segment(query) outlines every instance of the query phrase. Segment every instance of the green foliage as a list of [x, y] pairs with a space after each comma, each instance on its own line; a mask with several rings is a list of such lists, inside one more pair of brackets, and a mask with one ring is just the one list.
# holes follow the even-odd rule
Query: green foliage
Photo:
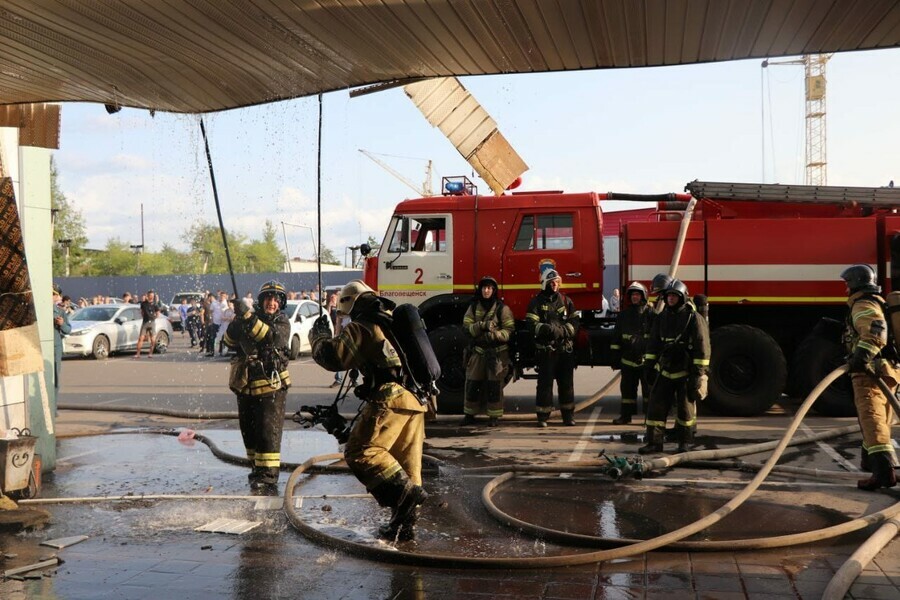
[[341, 261], [335, 256], [333, 251], [329, 248], [321, 244], [320, 255], [322, 264], [336, 265], [340, 265]]
[[[52, 272], [54, 276], [64, 276], [66, 272], [66, 246], [68, 246], [68, 259], [70, 275], [83, 275], [86, 267], [87, 258], [84, 251], [87, 240], [83, 215], [67, 198], [61, 189], [58, 180], [58, 173], [54, 159], [51, 154], [50, 166], [51, 208], [56, 210], [53, 229], [53, 248], [52, 252], [53, 266]], [[60, 244], [59, 240], [69, 240]]]

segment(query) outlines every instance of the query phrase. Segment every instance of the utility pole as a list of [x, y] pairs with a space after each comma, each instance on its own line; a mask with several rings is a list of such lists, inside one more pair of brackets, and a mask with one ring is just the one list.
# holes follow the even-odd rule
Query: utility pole
[[422, 185], [418, 186], [375, 155], [375, 154], [363, 149], [358, 149], [358, 151], [374, 162], [397, 179], [423, 197], [433, 196], [432, 185], [432, 161], [427, 159], [426, 174], [425, 179]]
[[816, 55], [805, 55], [801, 58], [782, 61], [763, 60], [762, 69], [771, 66], [796, 65], [804, 65], [805, 79], [805, 154], [806, 162], [805, 185], [827, 186], [827, 147], [826, 124], [826, 64], [834, 54], [818, 54]]
[[199, 252], [203, 257], [202, 274], [206, 275], [207, 271], [209, 262], [212, 252], [205, 250], [200, 250]]

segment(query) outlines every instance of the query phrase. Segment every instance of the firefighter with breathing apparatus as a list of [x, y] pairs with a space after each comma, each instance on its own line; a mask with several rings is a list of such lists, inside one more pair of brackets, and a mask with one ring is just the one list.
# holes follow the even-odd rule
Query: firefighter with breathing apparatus
[[645, 446], [638, 449], [641, 454], [661, 452], [663, 448], [666, 420], [672, 404], [676, 406], [675, 432], [678, 442], [678, 452], [686, 452], [693, 441], [696, 418], [696, 402], [705, 399], [707, 392], [707, 374], [710, 356], [709, 330], [706, 319], [698, 315], [688, 303], [688, 291], [685, 283], [675, 279], [664, 292], [666, 307], [654, 319], [644, 360], [645, 368], [656, 376], [647, 410]]
[[472, 339], [466, 363], [466, 377], [463, 425], [475, 424], [475, 417], [485, 404], [490, 426], [496, 426], [503, 415], [503, 389], [511, 364], [508, 344], [515, 331], [515, 321], [511, 310], [498, 298], [499, 286], [493, 277], [485, 276], [478, 282], [475, 295], [463, 318], [463, 328]]
[[650, 399], [649, 387], [643, 364], [643, 357], [650, 331], [652, 320], [652, 311], [647, 303], [647, 290], [640, 282], [632, 282], [626, 290], [625, 294], [626, 306], [617, 317], [610, 349], [613, 351], [613, 369], [621, 369], [620, 391], [621, 395], [621, 415], [611, 422], [618, 425], [631, 423], [632, 416], [637, 412], [637, 390], [640, 383], [645, 406]]
[[253, 468], [248, 478], [253, 495], [277, 495], [277, 486], [280, 470], [280, 452], [287, 391], [291, 384], [288, 366], [290, 335], [290, 323], [282, 311], [287, 299], [283, 283], [274, 280], [263, 284], [258, 293], [256, 307], [249, 298], [238, 301], [235, 308], [236, 318], [229, 324], [223, 339], [224, 344], [236, 351], [236, 356], [232, 359], [229, 387], [237, 396], [240, 428], [247, 456]]
[[889, 325], [886, 320], [887, 306], [880, 293], [875, 271], [868, 264], [856, 264], [845, 269], [840, 276], [846, 282], [848, 295], [847, 303], [849, 308], [846, 321], [845, 344], [849, 354], [848, 365], [854, 393], [854, 400], [863, 437], [863, 470], [872, 470], [869, 478], [858, 481], [857, 488], [869, 491], [896, 486], [897, 478], [892, 464], [891, 425], [893, 416], [890, 403], [875, 379], [880, 377], [890, 389], [895, 389], [900, 379], [897, 352], [890, 340]]
[[353, 280], [340, 291], [339, 311], [350, 316], [350, 320], [337, 337], [332, 337], [325, 313], [316, 320], [310, 333], [313, 358], [317, 364], [330, 371], [357, 369], [363, 376], [363, 384], [356, 388], [355, 394], [366, 402], [351, 431], [344, 452], [346, 462], [357, 478], [382, 506], [392, 508], [390, 521], [379, 528], [378, 533], [383, 539], [407, 541], [414, 539], [417, 508], [429, 497], [422, 485], [421, 469], [426, 407], [407, 387], [402, 358], [389, 338], [394, 339], [391, 331], [394, 303], [379, 296], [361, 280]]
[[530, 302], [525, 318], [535, 338], [535, 362], [538, 375], [536, 395], [536, 410], [539, 427], [546, 427], [553, 407], [553, 382], [556, 381], [560, 408], [564, 425], [574, 426], [574, 371], [575, 365], [574, 342], [579, 326], [580, 314], [576, 311], [572, 300], [560, 291], [563, 279], [554, 268], [546, 268], [541, 275], [541, 290]]

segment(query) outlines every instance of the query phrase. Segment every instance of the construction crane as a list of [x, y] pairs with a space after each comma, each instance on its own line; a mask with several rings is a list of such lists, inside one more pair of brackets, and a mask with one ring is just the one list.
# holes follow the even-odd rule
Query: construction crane
[[[404, 184], [412, 189], [419, 195], [423, 197], [433, 196], [432, 185], [432, 161], [427, 159], [426, 174], [426, 178], [422, 185], [418, 186], [386, 163], [378, 158], [375, 154], [363, 149], [358, 149], [358, 151], [374, 162]], [[377, 156], [389, 156], [381, 154]]]
[[805, 147], [806, 159], [806, 168], [805, 185], [827, 186], [827, 149], [826, 126], [826, 64], [834, 54], [818, 54], [816, 55], [805, 55], [798, 59], [779, 61], [764, 60], [761, 67], [788, 65], [803, 65], [805, 72], [805, 98], [806, 114], [805, 119], [806, 143]]

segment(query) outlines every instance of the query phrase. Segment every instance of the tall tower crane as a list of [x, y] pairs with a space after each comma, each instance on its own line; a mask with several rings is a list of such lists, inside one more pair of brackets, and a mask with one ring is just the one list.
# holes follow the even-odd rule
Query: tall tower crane
[[358, 149], [358, 151], [377, 164], [404, 184], [412, 189], [419, 195], [423, 197], [433, 196], [432, 185], [432, 161], [427, 159], [426, 174], [425, 180], [421, 186], [418, 186], [386, 163], [378, 158], [375, 154], [363, 149]]
[[820, 186], [827, 185], [827, 148], [826, 125], [826, 64], [834, 54], [819, 54], [815, 55], [805, 55], [800, 59], [780, 61], [763, 61], [762, 69], [772, 65], [803, 65], [805, 73], [805, 100], [806, 112], [805, 119], [806, 143], [805, 147], [806, 159], [805, 184]]

